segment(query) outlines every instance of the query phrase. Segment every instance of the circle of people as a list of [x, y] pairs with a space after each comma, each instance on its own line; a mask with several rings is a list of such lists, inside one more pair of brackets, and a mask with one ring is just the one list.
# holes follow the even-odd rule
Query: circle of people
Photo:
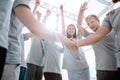
[[[55, 31], [51, 31], [47, 28], [45, 26], [47, 18], [49, 17], [51, 13], [49, 9], [41, 22], [40, 20], [42, 15], [40, 11], [38, 11], [38, 7], [40, 4], [40, 0], [35, 0], [35, 5], [33, 11], [31, 11], [30, 6], [29, 4], [30, 0], [5, 0], [0, 2], [0, 34], [1, 32], [0, 39], [0, 60], [0, 80], [42, 80], [44, 75], [45, 80], [64, 80], [62, 79], [61, 68], [61, 59], [62, 61], [62, 69], [63, 69], [67, 70], [68, 76], [68, 80], [90, 80], [90, 73], [89, 66], [85, 57], [84, 52], [81, 47], [83, 46], [92, 45], [95, 54], [96, 70], [96, 76], [97, 80], [120, 80], [120, 51], [119, 53], [120, 45], [120, 39], [119, 41], [120, 35], [119, 29], [120, 23], [119, 24], [120, 14], [120, 7], [117, 8], [109, 12], [108, 13], [102, 22], [101, 26], [100, 24], [100, 20], [96, 15], [92, 14], [88, 15], [85, 19], [86, 22], [88, 26], [93, 32], [90, 32], [86, 30], [82, 24], [83, 22], [84, 17], [84, 13], [87, 8], [88, 3], [86, 1], [82, 3], [79, 10], [77, 22], [77, 27], [73, 24], [69, 24], [65, 30], [64, 8], [63, 5], [60, 5], [60, 10], [62, 29], [61, 33], [57, 32], [57, 30]], [[29, 39], [30, 37], [31, 39], [31, 45], [29, 53], [27, 59], [27, 61], [25, 61], [24, 56], [24, 41]], [[31, 32], [23, 34], [21, 32], [24, 26], [25, 27]], [[112, 3], [116, 3], [120, 1], [118, 0], [112, 0]], [[62, 47], [61, 47], [56, 43], [61, 43]], [[63, 59], [61, 58], [61, 54], [63, 54]]]

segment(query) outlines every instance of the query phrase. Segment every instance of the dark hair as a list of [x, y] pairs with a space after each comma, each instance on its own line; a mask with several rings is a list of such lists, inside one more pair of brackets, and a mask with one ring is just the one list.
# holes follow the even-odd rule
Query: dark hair
[[[73, 26], [75, 29], [75, 34], [74, 32], [73, 38], [76, 38], [76, 30], [75, 25], [71, 24], [70, 23], [67, 27], [67, 28], [71, 26]], [[71, 34], [70, 36], [68, 32], [67, 35], [68, 36], [66, 37], [71, 38]]]
[[120, 1], [120, 0], [112, 0], [113, 3], [116, 3]]
[[99, 21], [98, 17], [96, 15], [92, 14], [90, 15], [88, 15], [85, 20], [89, 19], [89, 18], [93, 17], [97, 20]]

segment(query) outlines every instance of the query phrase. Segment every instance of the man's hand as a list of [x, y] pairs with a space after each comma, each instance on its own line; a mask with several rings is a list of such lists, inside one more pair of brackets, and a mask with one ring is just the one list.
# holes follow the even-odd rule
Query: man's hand
[[76, 44], [77, 44], [75, 40], [71, 39], [66, 39], [65, 41], [65, 45], [70, 51], [74, 51], [74, 50], [78, 49], [78, 48]]

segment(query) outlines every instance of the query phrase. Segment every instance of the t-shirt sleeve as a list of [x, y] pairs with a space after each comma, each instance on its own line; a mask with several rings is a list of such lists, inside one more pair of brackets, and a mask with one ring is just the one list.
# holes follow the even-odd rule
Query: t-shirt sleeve
[[83, 35], [85, 37], [89, 36], [87, 35], [93, 34], [91, 33], [86, 30], [85, 31]]
[[29, 3], [31, 1], [27, 0], [15, 0], [13, 5], [13, 9], [14, 9], [18, 6], [20, 5], [24, 5], [28, 7], [29, 8], [30, 8]]
[[112, 27], [110, 23], [110, 17], [112, 16], [109, 15], [105, 17], [102, 23], [102, 26], [110, 27], [111, 28]]

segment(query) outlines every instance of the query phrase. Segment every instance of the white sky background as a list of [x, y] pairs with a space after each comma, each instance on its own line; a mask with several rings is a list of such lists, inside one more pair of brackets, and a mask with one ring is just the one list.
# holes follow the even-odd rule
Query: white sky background
[[[90, 14], [96, 14], [96, 15], [100, 13], [100, 12], [107, 6], [101, 3], [96, 0], [42, 0], [40, 1], [46, 2], [50, 4], [59, 8], [59, 7], [62, 3], [64, 7], [64, 11], [65, 10], [72, 13], [76, 15], [78, 15], [78, 13], [80, 6], [83, 1], [89, 1], [88, 8], [85, 13], [85, 17]], [[96, 74], [95, 69], [95, 63], [94, 59], [95, 61], [94, 53], [91, 47], [92, 46], [87, 46], [82, 49], [85, 51], [85, 55], [87, 59], [88, 63], [90, 67], [90, 71], [92, 79], [93, 77], [94, 79]], [[49, 26], [49, 29], [54, 30], [54, 28], [55, 28], [57, 24], [56, 23], [56, 18], [57, 20], [56, 15], [55, 13], [51, 13], [53, 14], [48, 18], [47, 23], [47, 24], [52, 26]], [[27, 40], [29, 41], [25, 41], [25, 59], [26, 59], [29, 52], [29, 49], [31, 44], [31, 40]], [[70, 23], [72, 23], [76, 25], [76, 21], [70, 20], [67, 18], [65, 18], [65, 24], [68, 25]], [[63, 80], [68, 80], [66, 71], [64, 70], [62, 70], [63, 78]], [[46, 12], [46, 10], [42, 8], [38, 9], [40, 10], [41, 13], [42, 11], [42, 18], [45, 16]], [[60, 17], [59, 19], [58, 25], [59, 33], [61, 30], [61, 26]], [[23, 33], [28, 32], [28, 31], [25, 27], [23, 30]], [[103, 15], [100, 17], [101, 21], [104, 17], [104, 15]], [[30, 6], [33, 7], [33, 5]], [[111, 0], [107, 0], [109, 1]], [[117, 7], [116, 5], [115, 7]], [[59, 11], [58, 12], [59, 14]]]

